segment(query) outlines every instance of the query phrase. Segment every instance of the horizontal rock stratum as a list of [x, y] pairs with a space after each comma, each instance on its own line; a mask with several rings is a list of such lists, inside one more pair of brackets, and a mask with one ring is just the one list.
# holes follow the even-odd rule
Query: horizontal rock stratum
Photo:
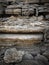
[[31, 46], [35, 43], [38, 43], [42, 41], [43, 39], [43, 35], [41, 34], [1, 34], [0, 37], [0, 46], [10, 46], [14, 45], [19, 46]]
[[0, 32], [5, 32], [16, 33], [20, 32], [18, 33], [28, 33], [39, 32], [43, 32], [45, 28], [43, 27], [46, 26], [43, 22], [38, 22], [41, 21], [43, 18], [41, 16], [39, 21], [35, 21], [37, 20], [37, 17], [34, 17], [34, 16], [28, 19], [23, 17], [21, 18], [19, 18], [11, 16], [11, 17], [3, 19], [3, 22], [0, 22]]
[[43, 32], [44, 30], [44, 28], [40, 27], [31, 27], [29, 28], [25, 26], [1, 26], [0, 28], [0, 32], [7, 32], [8, 34], [8, 32], [12, 33], [10, 32], [15, 33], [28, 33], [39, 32]]

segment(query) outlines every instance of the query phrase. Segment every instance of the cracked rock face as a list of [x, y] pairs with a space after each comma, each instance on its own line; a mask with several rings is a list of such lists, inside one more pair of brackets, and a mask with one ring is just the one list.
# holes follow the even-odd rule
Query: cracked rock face
[[17, 63], [22, 61], [22, 56], [23, 58], [24, 52], [22, 51], [17, 51], [16, 48], [9, 48], [11, 49], [7, 49], [5, 53], [4, 58], [5, 63], [10, 63], [17, 62]]

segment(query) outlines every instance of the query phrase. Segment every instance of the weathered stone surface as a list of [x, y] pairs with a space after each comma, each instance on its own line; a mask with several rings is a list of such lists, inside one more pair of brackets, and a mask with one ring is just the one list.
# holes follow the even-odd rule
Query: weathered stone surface
[[[34, 15], [43, 13], [42, 14], [42, 15], [45, 14], [43, 15], [47, 14], [49, 11], [49, 5], [45, 4], [44, 5], [34, 4], [35, 5], [31, 4], [32, 5], [26, 3], [36, 3], [43, 2], [41, 3], [45, 2], [49, 2], [48, 0], [40, 0], [42, 1], [36, 0], [28, 0], [30, 1], [24, 0], [20, 0], [20, 2], [16, 4], [15, 0], [13, 0], [14, 1], [11, 3], [10, 2], [12, 1], [12, 0], [7, 0], [9, 2], [8, 4], [9, 4], [13, 4], [9, 6], [10, 5], [6, 6], [6, 8], [4, 10], [0, 9], [0, 14], [4, 14], [2, 13], [10, 15], [8, 14], [10, 14], [14, 15], [12, 14], [16, 14], [21, 15], [19, 14], [23, 15], [27, 15], [27, 16], [23, 18], [24, 17], [20, 17], [18, 18], [13, 16], [6, 18], [0, 18], [0, 32], [9, 33], [17, 33], [19, 34], [0, 34], [0, 45], [3, 46], [7, 46], [5, 47], [10, 46], [18, 46], [16, 47], [18, 49], [12, 48], [8, 49], [5, 51], [5, 49], [0, 49], [0, 65], [49, 65], [48, 61], [49, 63], [49, 51], [48, 51], [49, 49], [47, 51], [47, 47], [48, 49], [49, 47], [49, 44], [46, 44], [42, 42], [42, 44], [41, 42], [43, 39], [43, 32], [45, 32], [46, 26], [47, 26], [47, 21], [43, 19], [43, 16], [39, 16], [37, 17], [35, 16], [29, 17], [30, 13], [31, 15], [35, 14]], [[49, 15], [48, 16], [46, 15], [46, 19], [47, 19], [49, 20]], [[29, 33], [27, 34], [22, 34], [20, 35], [19, 33]], [[49, 39], [49, 34], [46, 33], [48, 37], [46, 38]], [[36, 43], [37, 45], [37, 47], [32, 45]], [[41, 44], [41, 46], [40, 47], [37, 43]], [[16, 49], [20, 50], [21, 47], [21, 51], [16, 51], [18, 50]], [[33, 10], [36, 10], [34, 9], [38, 10], [37, 12]], [[15, 63], [16, 61], [16, 64], [13, 64], [13, 62]], [[44, 46], [42, 46], [43, 43]], [[25, 3], [22, 2], [24, 1]], [[17, 5], [12, 5], [15, 4]], [[33, 34], [28, 34], [31, 33]], [[48, 20], [48, 23], [49, 23], [49, 22]], [[48, 27], [49, 25], [49, 24], [48, 24]], [[5, 54], [3, 53], [5, 52]], [[3, 57], [4, 55], [4, 59]], [[29, 53], [26, 53], [27, 52]]]
[[47, 0], [41, 0], [41, 2], [47, 2], [48, 4], [49, 0], [45, 1]]
[[16, 0], [18, 1], [14, 0], [6, 0], [4, 1], [11, 2], [19, 2], [30, 3], [39, 3], [39, 0], [28, 0], [30, 1], [24, 0]]
[[32, 3], [38, 3], [40, 1], [38, 0], [30, 0], [27, 2]]
[[23, 57], [23, 60], [33, 60], [33, 56], [30, 54], [26, 52]]
[[21, 34], [1, 34], [0, 37], [0, 46], [13, 46], [11, 45], [22, 46], [22, 47], [26, 46], [26, 47], [34, 45], [32, 44], [37, 44], [43, 40], [43, 35], [41, 34], [30, 34], [32, 35], [26, 34], [28, 35], [24, 34], [19, 35]]
[[7, 49], [5, 53], [4, 58], [5, 63], [9, 63], [16, 62], [21, 62], [22, 60], [22, 56], [23, 58], [24, 52], [22, 51], [17, 51], [16, 48], [9, 48], [11, 49]]
[[21, 14], [21, 9], [8, 9], [8, 7], [5, 11], [6, 14], [13, 14], [17, 15]]
[[[37, 61], [31, 60], [23, 60], [23, 62], [21, 62], [20, 65], [39, 65]], [[15, 64], [15, 65], [19, 65], [19, 64]]]
[[32, 8], [29, 4], [27, 5], [23, 5], [22, 8], [22, 15], [27, 16], [35, 14], [34, 13], [34, 9], [32, 5]]
[[[37, 46], [32, 46], [32, 50], [31, 47], [30, 48], [25, 48], [23, 47], [23, 48], [22, 47], [20, 48], [20, 47], [16, 47], [16, 46], [14, 48], [16, 47], [18, 50], [24, 51], [25, 54], [29, 54], [29, 55], [28, 55], [24, 57], [24, 55], [22, 60], [22, 62], [18, 63], [16, 62], [16, 63], [10, 63], [10, 64], [6, 64], [5, 62], [3, 62], [1, 60], [3, 60], [2, 58], [4, 58], [2, 56], [4, 56], [4, 54], [3, 54], [5, 51], [4, 51], [5, 48], [3, 47], [3, 49], [2, 48], [0, 52], [1, 52], [1, 54], [3, 54], [3, 55], [0, 56], [0, 60], [1, 62], [0, 63], [2, 65], [4, 64], [4, 65], [12, 65], [15, 64], [15, 65], [19, 65], [20, 64], [20, 65], [30, 65], [31, 64], [31, 65], [34, 65], [35, 64], [35, 65], [49, 65], [48, 62], [44, 61], [43, 60], [46, 60], [42, 58], [42, 61], [34, 58], [38, 56], [38, 54], [41, 54], [39, 53], [40, 52], [40, 48], [42, 48], [40, 45], [37, 45]], [[35, 54], [37, 55], [32, 55], [33, 52], [36, 52]], [[40, 56], [40, 59], [41, 59], [41, 56]], [[30, 60], [27, 60], [29, 58]], [[43, 45], [45, 45], [44, 43]], [[3, 53], [1, 51], [3, 51]], [[32, 58], [31, 56], [33, 56]], [[45, 46], [43, 47], [44, 48]], [[46, 58], [48, 59], [47, 57]], [[12, 47], [13, 47], [13, 46]], [[8, 47], [9, 48], [9, 47]], [[47, 47], [46, 48], [47, 48]], [[46, 51], [46, 50], [45, 50]], [[19, 51], [20, 52], [20, 51]], [[42, 52], [41, 52], [42, 53]], [[30, 54], [31, 53], [31, 54]], [[42, 55], [43, 56], [43, 55]], [[44, 57], [45, 57], [45, 56]], [[26, 59], [26, 60], [25, 60]]]
[[42, 21], [44, 19], [43, 16], [39, 16], [38, 19], [38, 21]]
[[5, 14], [11, 14], [20, 15], [21, 13], [21, 8], [22, 8], [21, 4], [19, 5], [16, 4], [12, 5], [8, 5], [6, 9], [5, 10]]
[[35, 57], [36, 61], [37, 59], [39, 63], [41, 60], [41, 63], [45, 64], [43, 65], [48, 64], [48, 59], [44, 56], [39, 54]]
[[49, 21], [49, 15], [46, 15], [46, 19], [48, 19]]
[[38, 54], [35, 58], [35, 59], [43, 61], [48, 61], [48, 60], [45, 56]]
[[45, 56], [49, 59], [49, 50], [47, 50], [42, 54]]
[[[27, 18], [17, 18], [12, 16], [12, 17], [7, 18], [7, 21], [4, 21], [4, 22], [0, 22], [1, 23], [1, 26], [0, 26], [0, 32], [7, 32], [8, 33], [8, 32], [19, 33], [21, 32], [21, 33], [33, 33], [33, 32], [43, 32], [45, 28], [41, 26], [44, 25], [45, 26], [43, 22], [39, 22], [34, 20], [36, 20], [36, 17], [33, 17], [33, 18], [32, 17], [28, 19]], [[34, 21], [35, 21], [35, 22]]]
[[11, 33], [30, 33], [39, 32], [39, 33], [44, 31], [45, 30], [41, 27], [32, 27], [34, 28], [30, 27], [30, 28], [26, 26], [24, 27], [25, 26], [21, 26], [17, 25], [19, 26], [1, 26], [0, 28], [0, 32]]

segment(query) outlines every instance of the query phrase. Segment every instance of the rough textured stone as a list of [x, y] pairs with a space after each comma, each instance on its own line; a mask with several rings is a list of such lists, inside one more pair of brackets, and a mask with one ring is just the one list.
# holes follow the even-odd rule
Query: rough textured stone
[[34, 35], [30, 34], [32, 35], [26, 34], [28, 35], [24, 34], [19, 35], [21, 34], [1, 34], [0, 37], [0, 46], [10, 46], [15, 45], [21, 47], [19, 46], [26, 47], [31, 46], [35, 44], [37, 44], [43, 40], [43, 35], [41, 34], [32, 34]]
[[48, 19], [49, 21], [49, 15], [46, 15], [46, 19]]
[[35, 59], [43, 61], [48, 61], [48, 60], [45, 56], [38, 54], [35, 58]]
[[[24, 61], [19, 64], [21, 65], [39, 65], [39, 63], [35, 60], [22, 60]], [[20, 63], [16, 64], [14, 65], [20, 65], [18, 64]]]
[[41, 63], [46, 64], [44, 65], [48, 64], [48, 59], [44, 56], [39, 54], [34, 58], [40, 62], [41, 60]]
[[[4, 22], [0, 22], [1, 26], [0, 27], [0, 32], [7, 32], [7, 33], [9, 32], [12, 33], [10, 32], [15, 33], [19, 33], [17, 32], [21, 33], [19, 32], [24, 33], [28, 33], [39, 32], [43, 32], [45, 28], [43, 26], [42, 28], [42, 24], [44, 26], [46, 25], [42, 22], [36, 21], [36, 17], [34, 17], [34, 16], [28, 19], [26, 18], [21, 17], [23, 18], [19, 18], [11, 16], [12, 17], [7, 18], [6, 22], [4, 19]], [[34, 21], [35, 21], [35, 22], [34, 23]]]
[[41, 2], [49, 2], [49, 0], [41, 0]]
[[8, 7], [5, 11], [6, 14], [15, 14], [16, 15], [21, 14], [21, 9], [8, 9]]
[[43, 16], [39, 16], [38, 19], [38, 21], [42, 21], [44, 19]]
[[23, 57], [23, 60], [33, 60], [33, 56], [31, 54], [27, 53], [25, 53]]
[[42, 54], [45, 56], [49, 59], [49, 50], [47, 50]]
[[4, 56], [4, 61], [7, 63], [17, 62], [21, 62], [22, 60], [22, 58], [24, 54], [25, 53], [21, 51], [17, 51], [16, 48], [9, 48], [11, 49], [7, 49]]

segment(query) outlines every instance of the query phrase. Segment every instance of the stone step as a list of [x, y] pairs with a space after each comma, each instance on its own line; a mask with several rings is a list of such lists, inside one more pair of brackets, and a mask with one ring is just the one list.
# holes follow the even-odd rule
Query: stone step
[[41, 43], [43, 39], [43, 34], [0, 34], [0, 46], [12, 46], [13, 45], [20, 46], [24, 47], [23, 46], [27, 47], [28, 45], [28, 47], [32, 46], [32, 45], [37, 43], [37, 45], [40, 41]]

